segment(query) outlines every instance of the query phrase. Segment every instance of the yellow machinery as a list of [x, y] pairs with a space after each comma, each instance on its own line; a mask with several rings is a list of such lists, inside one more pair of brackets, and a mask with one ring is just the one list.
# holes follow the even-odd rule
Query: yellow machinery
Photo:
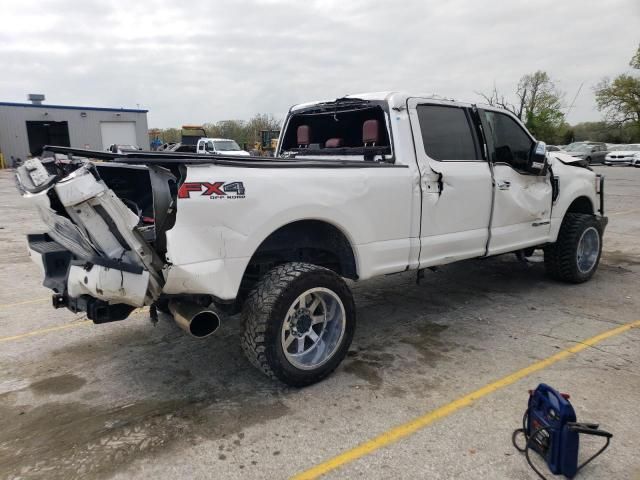
[[280, 130], [261, 130], [260, 141], [255, 143], [254, 150], [258, 151], [261, 156], [273, 156], [278, 144], [278, 139], [280, 134]]

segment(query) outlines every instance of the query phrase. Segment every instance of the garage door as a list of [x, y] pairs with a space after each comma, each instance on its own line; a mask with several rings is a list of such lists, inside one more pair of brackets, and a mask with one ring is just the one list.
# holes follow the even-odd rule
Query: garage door
[[135, 122], [101, 122], [101, 130], [103, 149], [107, 149], [112, 144], [137, 145], [137, 141], [135, 129]]

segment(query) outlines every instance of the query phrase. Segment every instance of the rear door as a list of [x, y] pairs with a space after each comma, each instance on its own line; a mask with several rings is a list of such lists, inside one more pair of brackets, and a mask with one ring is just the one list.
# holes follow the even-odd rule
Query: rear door
[[486, 134], [488, 147], [493, 170], [495, 184], [488, 256], [512, 251], [546, 242], [549, 237], [552, 200], [552, 190], [549, 173], [542, 175], [528, 173], [525, 169], [535, 141], [519, 122], [512, 116], [503, 111], [481, 110], [482, 125]]
[[417, 158], [421, 176], [422, 198], [420, 268], [484, 255], [487, 246], [492, 197], [491, 174], [473, 117], [474, 113], [468, 107], [445, 102], [414, 98], [409, 100], [408, 105]]

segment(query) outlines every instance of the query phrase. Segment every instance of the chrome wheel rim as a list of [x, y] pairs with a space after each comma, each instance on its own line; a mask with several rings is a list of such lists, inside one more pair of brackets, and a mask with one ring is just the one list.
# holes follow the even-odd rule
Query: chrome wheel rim
[[345, 310], [342, 302], [337, 294], [327, 288], [317, 287], [308, 290], [303, 293], [293, 302], [288, 311], [282, 327], [281, 338], [282, 349], [286, 358], [294, 367], [305, 370], [315, 369], [327, 362], [338, 350], [345, 332], [346, 320]]
[[577, 267], [581, 273], [587, 273], [591, 271], [596, 264], [598, 258], [600, 247], [600, 237], [598, 231], [593, 227], [588, 227], [582, 234], [578, 243], [577, 254]]

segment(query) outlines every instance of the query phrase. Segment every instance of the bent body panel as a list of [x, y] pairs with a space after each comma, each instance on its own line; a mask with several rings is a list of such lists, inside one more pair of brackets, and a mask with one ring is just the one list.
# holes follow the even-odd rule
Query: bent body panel
[[281, 227], [300, 220], [319, 220], [329, 223], [343, 232], [354, 250], [358, 278], [368, 278], [377, 274], [398, 272], [406, 269], [409, 260], [411, 217], [412, 175], [408, 168], [366, 169], [291, 169], [265, 170], [203, 165], [188, 167], [185, 183], [198, 184], [213, 184], [242, 183], [243, 195], [207, 191], [205, 187], [178, 200], [175, 226], [167, 232], [167, 259], [171, 266], [166, 274], [167, 282], [164, 293], [176, 293], [179, 288], [171, 276], [182, 268], [199, 263], [219, 265], [216, 261], [224, 261], [224, 269], [234, 266], [235, 272], [224, 275], [226, 281], [214, 275], [206, 291], [193, 290], [204, 286], [199, 282], [185, 282], [183, 293], [209, 293], [227, 300], [239, 284], [249, 259], [267, 237]]
[[555, 158], [552, 152], [552, 169], [554, 176], [558, 177], [559, 189], [559, 193], [558, 197], [554, 203], [551, 214], [551, 226], [549, 234], [549, 242], [556, 242], [561, 224], [571, 204], [578, 198], [583, 197], [589, 199], [591, 206], [592, 213], [597, 212], [598, 198], [595, 186], [596, 177], [592, 171], [565, 164]]

